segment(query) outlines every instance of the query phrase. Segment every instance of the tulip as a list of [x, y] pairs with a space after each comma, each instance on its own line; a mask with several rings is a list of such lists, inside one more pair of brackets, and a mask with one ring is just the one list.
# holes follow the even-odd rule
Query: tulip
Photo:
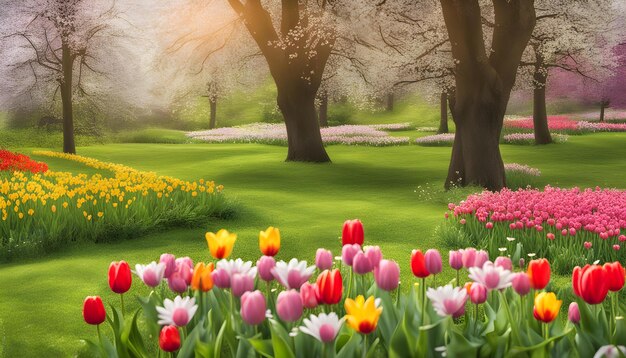
[[411, 267], [413, 275], [419, 278], [427, 278], [430, 274], [426, 266], [426, 263], [424, 255], [420, 250], [413, 250], [411, 256]]
[[460, 251], [462, 254], [462, 262], [464, 267], [467, 268], [475, 266], [477, 250], [473, 248], [468, 248]]
[[342, 233], [342, 245], [355, 244], [362, 246], [364, 241], [364, 233], [363, 226], [360, 220], [356, 219], [354, 220], [348, 220], [344, 222]]
[[370, 260], [366, 256], [364, 252], [360, 251], [354, 256], [352, 266], [355, 273], [361, 275], [367, 274], [373, 270], [373, 267]]
[[288, 289], [299, 289], [303, 283], [307, 282], [314, 272], [315, 270], [315, 266], [307, 266], [307, 261], [299, 261], [294, 258], [287, 263], [283, 261], [278, 262], [274, 268], [271, 271], [273, 275], [281, 285]]
[[190, 285], [192, 280], [193, 274], [193, 262], [189, 257], [180, 258], [176, 259], [176, 269], [175, 273], [179, 273], [181, 278], [183, 279], [188, 286]]
[[441, 256], [438, 250], [432, 249], [428, 249], [424, 255], [425, 265], [426, 269], [429, 273], [434, 275], [439, 274], [442, 270], [442, 261]]
[[581, 316], [578, 304], [577, 302], [573, 302], [569, 305], [568, 312], [568, 320], [574, 324], [578, 324], [580, 322]]
[[598, 351], [594, 354], [593, 358], [616, 358], [623, 357], [626, 353], [626, 347], [622, 345], [604, 345], [598, 349]]
[[282, 292], [278, 295], [276, 307], [277, 313], [280, 319], [286, 322], [294, 322], [298, 320], [302, 316], [303, 310], [303, 304], [302, 299], [300, 295], [296, 290], [292, 289], [292, 290]]
[[106, 320], [106, 313], [105, 308], [101, 299], [99, 296], [89, 296], [85, 298], [83, 305], [83, 317], [86, 323], [92, 325], [98, 325], [102, 323]]
[[514, 274], [514, 276], [512, 280], [512, 286], [516, 293], [517, 293], [521, 296], [523, 296], [529, 293], [530, 291], [531, 285], [530, 280], [527, 274], [522, 272]]
[[377, 307], [375, 298], [372, 296], [365, 300], [364, 296], [360, 295], [355, 300], [348, 298], [346, 299], [344, 304], [346, 312], [345, 318], [348, 325], [357, 332], [364, 334], [370, 334], [376, 329], [378, 321], [383, 309], [382, 307]]
[[483, 284], [488, 290], [498, 289], [498, 290], [506, 288], [512, 285], [513, 273], [500, 267], [496, 266], [491, 262], [486, 262], [481, 268], [477, 267], [469, 267], [469, 277], [476, 282]]
[[463, 266], [463, 255], [461, 251], [449, 251], [449, 264], [453, 269], [458, 271], [459, 270], [464, 267]]
[[169, 278], [167, 278], [168, 287], [174, 292], [179, 293], [183, 293], [187, 290], [188, 286], [185, 279], [183, 277], [181, 272], [177, 271], [176, 271], [172, 274], [171, 274]]
[[246, 292], [254, 290], [254, 276], [247, 273], [244, 274], [240, 273], [234, 273], [231, 278], [231, 286], [232, 294], [236, 297], [240, 297]]
[[236, 234], [230, 233], [224, 229], [220, 229], [217, 233], [207, 232], [205, 235], [210, 252], [213, 257], [219, 260], [224, 259], [229, 257], [232, 252], [237, 236]]
[[[438, 287], [437, 289], [429, 288], [426, 295], [430, 300], [437, 314], [443, 317], [450, 316], [456, 318], [465, 313], [465, 304], [468, 296], [466, 288], [454, 287], [449, 284], [443, 287]], [[476, 284], [472, 284], [473, 287]]]
[[475, 304], [481, 304], [487, 301], [487, 288], [483, 285], [479, 283], [475, 283], [471, 285], [470, 292], [470, 298], [472, 303]]
[[158, 313], [158, 325], [176, 325], [177, 327], [181, 327], [187, 325], [193, 317], [198, 307], [195, 303], [195, 298], [177, 296], [174, 300], [166, 298], [163, 303], [163, 307], [157, 306], [156, 309]]
[[177, 327], [173, 325], [169, 325], [163, 327], [159, 335], [159, 345], [162, 350], [166, 352], [174, 352], [180, 348], [181, 344], [180, 334]]
[[246, 292], [242, 295], [241, 300], [241, 316], [244, 322], [250, 325], [259, 325], [265, 320], [266, 310], [267, 309], [265, 297], [263, 295], [260, 291], [256, 290], [251, 292]]
[[370, 261], [372, 268], [377, 267], [382, 259], [383, 257], [382, 252], [379, 246], [367, 246], [365, 247], [364, 248], [364, 252], [366, 256]]
[[573, 269], [572, 282], [574, 293], [583, 299], [587, 304], [599, 304], [603, 302], [609, 291], [609, 280], [608, 273], [604, 267], [597, 265], [586, 265], [582, 269], [578, 266]]
[[343, 284], [341, 274], [338, 269], [331, 270], [326, 270], [319, 275], [316, 282], [316, 296], [318, 303], [330, 305], [337, 304], [341, 300], [343, 292]]
[[535, 318], [540, 321], [545, 323], [549, 323], [556, 319], [562, 304], [562, 300], [557, 300], [556, 295], [552, 292], [540, 292], [535, 298], [534, 303], [533, 314]]
[[212, 273], [214, 269], [214, 264], [209, 262], [208, 266], [201, 262], [196, 265], [194, 269], [191, 284], [192, 289], [197, 291], [208, 292], [213, 288], [213, 284]]
[[166, 253], [165, 253], [160, 256], [160, 258], [159, 262], [165, 264], [166, 269], [165, 267], [164, 277], [169, 278], [174, 271], [176, 270], [175, 257], [174, 255]]
[[475, 262], [474, 263], [474, 267], [476, 267], [481, 268], [489, 259], [488, 253], [484, 250], [480, 250], [476, 252]]
[[112, 291], [118, 294], [122, 294], [126, 292], [130, 289], [132, 281], [131, 272], [129, 265], [126, 261], [122, 261], [118, 262], [111, 262], [108, 273], [109, 285]]
[[383, 259], [380, 263], [378, 267], [374, 271], [374, 275], [375, 281], [378, 287], [386, 291], [390, 291], [395, 289], [399, 286], [399, 281], [400, 269], [398, 264], [394, 261]]
[[275, 256], [278, 252], [280, 248], [280, 233], [279, 229], [270, 226], [266, 230], [259, 233], [259, 243], [260, 251], [266, 256]]
[[303, 304], [305, 308], [312, 309], [318, 306], [318, 301], [316, 296], [317, 294], [317, 289], [316, 284], [312, 284], [307, 282], [300, 287], [300, 293]]
[[274, 274], [273, 276], [272, 271], [276, 265], [275, 259], [271, 256], [262, 256], [257, 262], [257, 266], [259, 277], [264, 281], [269, 282], [275, 279]]
[[135, 268], [135, 272], [140, 279], [148, 286], [153, 288], [159, 285], [164, 277], [166, 267], [167, 266], [163, 263], [156, 264], [154, 261], [147, 265], [136, 264]]
[[222, 289], [230, 288], [231, 283], [230, 282], [230, 276], [226, 270], [224, 269], [218, 268], [212, 272], [212, 278], [215, 285], [216, 286]]
[[497, 257], [494, 263], [496, 266], [501, 267], [507, 270], [512, 271], [512, 265], [513, 267], [512, 261], [509, 257], [499, 256], [501, 257]]
[[299, 327], [300, 331], [313, 337], [323, 343], [329, 343], [333, 341], [341, 328], [343, 324], [344, 319], [339, 319], [336, 313], [332, 312], [329, 314], [322, 313], [317, 316], [311, 314], [310, 319], [305, 318], [303, 321], [304, 326]]
[[357, 253], [361, 251], [361, 247], [357, 244], [345, 244], [342, 248], [342, 260], [344, 264], [348, 266], [352, 266], [354, 257]]
[[529, 261], [527, 273], [529, 277], [532, 288], [541, 290], [545, 288], [548, 284], [550, 280], [551, 271], [550, 264], [547, 259], [544, 258], [536, 260]]
[[625, 281], [626, 271], [618, 261], [611, 263], [605, 263], [603, 267], [607, 271], [608, 275], [608, 286], [610, 291], [615, 292], [619, 291], [623, 288]]
[[316, 256], [315, 263], [317, 267], [320, 271], [328, 270], [332, 268], [333, 263], [333, 259], [331, 251], [320, 248], [316, 251]]

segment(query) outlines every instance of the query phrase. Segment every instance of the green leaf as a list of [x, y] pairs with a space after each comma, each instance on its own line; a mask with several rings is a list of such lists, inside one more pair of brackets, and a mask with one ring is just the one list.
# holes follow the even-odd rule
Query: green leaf
[[351, 358], [356, 356], [356, 352], [361, 342], [362, 338], [360, 334], [353, 334], [345, 345], [341, 349], [336, 356], [338, 358]]
[[274, 353], [271, 340], [252, 339], [248, 339], [248, 340], [255, 350], [255, 351], [261, 355], [261, 356], [270, 358], [274, 357]]
[[214, 356], [218, 358], [221, 354], [222, 348], [222, 344], [226, 330], [227, 326], [227, 321], [224, 321], [218, 333], [214, 343]]

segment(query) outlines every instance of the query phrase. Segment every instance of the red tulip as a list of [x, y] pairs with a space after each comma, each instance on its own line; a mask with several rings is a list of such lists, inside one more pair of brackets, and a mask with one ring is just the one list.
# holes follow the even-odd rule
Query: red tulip
[[421, 250], [413, 250], [411, 257], [411, 268], [414, 275], [419, 278], [424, 278], [429, 277], [430, 273], [426, 267], [425, 257]]
[[607, 295], [609, 290], [609, 274], [606, 269], [599, 265], [587, 265], [581, 269], [580, 267], [576, 267], [573, 272], [572, 279], [573, 289], [575, 294], [583, 299], [587, 304], [598, 304], [603, 302]]
[[83, 306], [83, 317], [86, 323], [92, 325], [98, 325], [104, 322], [106, 318], [106, 314], [104, 306], [102, 301], [99, 296], [89, 296], [85, 298]]
[[131, 271], [128, 263], [124, 261], [118, 262], [112, 262], [110, 265], [108, 275], [109, 281], [109, 285], [112, 291], [119, 294], [122, 294], [126, 292], [130, 289], [132, 281]]
[[318, 277], [316, 283], [316, 293], [317, 299], [320, 304], [337, 304], [341, 300], [343, 291], [343, 286], [341, 274], [338, 269], [331, 270], [333, 271], [327, 270], [323, 271]]
[[532, 260], [529, 264], [527, 273], [531, 282], [531, 286], [535, 289], [544, 289], [548, 284], [550, 280], [551, 273], [550, 264], [548, 260], [544, 258], [536, 260]]
[[161, 331], [159, 337], [159, 345], [162, 350], [166, 352], [173, 352], [179, 349], [181, 344], [180, 335], [177, 327], [173, 325], [164, 326]]
[[357, 219], [352, 220], [348, 220], [344, 222], [342, 234], [342, 245], [353, 244], [357, 244], [362, 246], [364, 241], [364, 234], [362, 222]]
[[626, 271], [618, 261], [611, 263], [605, 263], [603, 267], [607, 271], [608, 275], [608, 282], [609, 290], [615, 292], [619, 291], [624, 287], [625, 281]]

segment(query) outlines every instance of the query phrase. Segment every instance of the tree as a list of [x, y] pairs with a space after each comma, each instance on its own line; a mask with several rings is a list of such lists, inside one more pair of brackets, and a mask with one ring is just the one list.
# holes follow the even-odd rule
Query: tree
[[483, 14], [478, 0], [441, 0], [443, 14], [455, 63], [455, 99], [452, 112], [456, 126], [456, 132], [448, 175], [445, 185], [447, 189], [454, 185], [479, 185], [491, 190], [499, 190], [505, 186], [505, 171], [499, 147], [499, 142], [504, 116], [521, 58], [531, 36], [535, 23], [534, 0], [492, 0], [495, 26], [493, 30], [489, 55], [486, 54], [483, 27]]
[[102, 76], [106, 74], [98, 67], [98, 48], [108, 42], [115, 34], [111, 23], [118, 15], [113, 2], [104, 3], [100, 2], [93, 3], [82, 0], [47, 0], [15, 2], [8, 4], [6, 8], [10, 13], [10, 20], [3, 24], [4, 39], [10, 42], [12, 49], [11, 56], [4, 59], [12, 69], [12, 78], [19, 83], [15, 84], [17, 95], [42, 90], [47, 92], [47, 96], [52, 102], [60, 92], [62, 106], [63, 128], [63, 151], [67, 153], [75, 153], [74, 126], [74, 96], [88, 95], [89, 87], [84, 83], [87, 76]]
[[535, 139], [536, 144], [547, 144], [552, 142], [548, 126], [546, 104], [546, 89], [549, 83], [550, 70], [560, 69], [594, 81], [602, 82], [610, 73], [610, 69], [615, 65], [612, 50], [619, 39], [614, 15], [613, 0], [603, 0], [574, 2], [567, 0], [537, 0], [536, 25], [521, 63], [521, 71], [527, 71], [533, 92], [533, 115]]

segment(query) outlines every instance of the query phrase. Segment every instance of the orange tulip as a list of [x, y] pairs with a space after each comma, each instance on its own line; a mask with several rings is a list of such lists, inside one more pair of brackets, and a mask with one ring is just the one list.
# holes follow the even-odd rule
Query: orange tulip
[[213, 287], [212, 273], [214, 270], [214, 264], [209, 262], [208, 266], [201, 262], [195, 266], [191, 282], [191, 286], [193, 290], [199, 291], [206, 292], [210, 291]]
[[259, 246], [262, 253], [267, 256], [275, 256], [278, 252], [280, 248], [280, 233], [279, 229], [269, 226], [267, 230], [259, 232]]
[[529, 264], [527, 273], [531, 282], [531, 286], [535, 289], [544, 289], [548, 284], [550, 280], [551, 273], [550, 264], [548, 260], [544, 258], [536, 260], [532, 260]]
[[562, 300], [557, 300], [556, 295], [552, 292], [541, 292], [535, 297], [534, 304], [533, 314], [536, 319], [545, 323], [549, 323], [555, 320], [560, 310], [562, 304]]

